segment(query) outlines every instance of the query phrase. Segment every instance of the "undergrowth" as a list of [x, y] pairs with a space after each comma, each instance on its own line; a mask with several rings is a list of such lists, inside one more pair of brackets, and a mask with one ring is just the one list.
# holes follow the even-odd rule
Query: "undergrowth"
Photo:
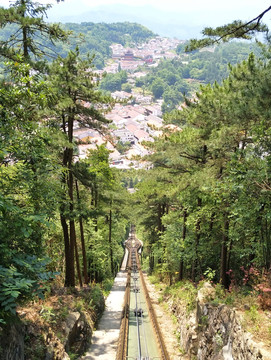
[[206, 281], [212, 285], [213, 289], [212, 296], [206, 298], [206, 302], [215, 307], [224, 304], [237, 310], [241, 316], [243, 329], [251, 333], [260, 341], [264, 341], [266, 345], [271, 346], [271, 314], [270, 310], [271, 298], [271, 292], [267, 277], [264, 273], [256, 283], [255, 277], [249, 276], [244, 277], [245, 283], [238, 286], [236, 283], [231, 284], [230, 289], [226, 290], [220, 283], [215, 284], [207, 278], [196, 284], [188, 280], [174, 283], [173, 285], [168, 285], [160, 282], [159, 276], [154, 275], [149, 276], [149, 280], [155, 285], [160, 294], [159, 301], [164, 303], [172, 301], [176, 304], [181, 304], [185, 308], [187, 315], [196, 309], [198, 291]]
[[186, 309], [188, 313], [192, 311], [196, 308], [196, 303], [197, 289], [193, 283], [189, 281], [185, 281], [177, 282], [172, 285], [167, 285], [160, 282], [158, 277], [152, 274], [149, 278], [150, 282], [154, 284], [156, 288], [160, 290], [161, 294], [159, 301], [161, 302], [169, 298], [173, 298], [174, 300], [178, 300], [182, 302]]
[[[66, 327], [65, 322], [69, 314], [76, 312], [83, 313], [88, 322], [90, 327], [94, 328], [97, 320], [102, 313], [104, 308], [104, 295], [108, 290], [109, 284], [104, 284], [104, 288], [96, 284], [89, 287], [78, 289], [56, 288], [46, 295], [45, 299], [41, 301], [32, 302], [31, 306], [18, 308], [18, 313], [27, 330], [25, 336], [25, 352], [28, 360], [38, 360], [45, 358], [46, 350], [46, 340], [47, 336], [54, 337], [58, 340], [53, 343], [58, 344], [56, 350], [64, 347], [67, 339], [67, 335], [64, 330]], [[81, 355], [77, 342], [69, 350], [69, 354], [71, 358], [76, 359]]]

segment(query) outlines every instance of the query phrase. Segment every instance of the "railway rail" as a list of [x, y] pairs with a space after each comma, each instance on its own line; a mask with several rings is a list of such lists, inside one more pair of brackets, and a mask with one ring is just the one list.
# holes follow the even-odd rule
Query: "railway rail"
[[132, 225], [129, 237], [125, 243], [125, 247], [128, 252], [128, 258], [126, 266], [127, 275], [127, 279], [122, 317], [116, 360], [170, 360], [159, 326], [156, 314], [151, 301], [140, 264], [139, 253], [142, 249], [142, 243], [135, 237], [135, 227]]

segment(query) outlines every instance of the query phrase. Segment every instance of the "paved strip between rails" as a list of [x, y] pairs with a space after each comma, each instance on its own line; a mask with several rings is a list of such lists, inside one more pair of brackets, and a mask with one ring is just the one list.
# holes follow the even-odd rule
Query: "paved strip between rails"
[[[141, 355], [144, 358], [157, 359], [161, 359], [155, 338], [155, 336], [152, 325], [151, 320], [148, 313], [148, 309], [140, 276], [138, 272], [136, 274], [132, 272], [131, 283], [130, 311], [129, 320], [128, 350], [128, 359], [134, 359], [139, 358], [138, 353], [138, 341], [137, 322], [134, 310], [136, 307], [136, 301], [137, 303], [137, 307], [143, 310], [142, 317], [138, 318], [140, 329], [140, 333]], [[138, 294], [134, 292], [135, 283], [139, 290]], [[132, 279], [136, 278], [138, 280], [136, 282]]]
[[118, 340], [119, 336], [123, 305], [125, 290], [126, 289], [127, 273], [125, 270], [127, 259], [128, 251], [126, 250], [123, 262], [120, 271], [117, 275], [110, 293], [106, 300], [105, 306], [106, 306], [105, 310], [99, 323], [98, 328], [93, 334], [90, 348], [85, 355], [81, 357], [81, 360], [111, 360], [115, 359], [116, 355]]

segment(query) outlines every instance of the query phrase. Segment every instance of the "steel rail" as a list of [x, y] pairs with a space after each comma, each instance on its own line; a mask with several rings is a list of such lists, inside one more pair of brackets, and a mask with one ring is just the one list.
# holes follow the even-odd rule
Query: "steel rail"
[[123, 360], [127, 358], [127, 347], [128, 339], [129, 321], [130, 299], [131, 274], [131, 253], [129, 250], [129, 255], [127, 265], [126, 267], [128, 268], [127, 279], [125, 294], [124, 299], [124, 304], [122, 312], [122, 317], [120, 329], [119, 339], [118, 343], [117, 350], [116, 360]]
[[[144, 324], [144, 319], [143, 310], [141, 313], [141, 324], [142, 334], [144, 339], [145, 351], [145, 358], [148, 359], [149, 359], [149, 354], [147, 342], [147, 337]], [[142, 309], [142, 303], [144, 303], [144, 301], [142, 301], [141, 293], [139, 291], [139, 299], [140, 309]], [[144, 294], [143, 295], [144, 297]]]
[[[138, 354], [138, 358], [141, 359], [141, 353], [142, 355], [141, 348], [140, 331], [140, 327], [138, 313], [139, 309], [138, 308], [138, 304], [137, 293], [136, 288], [137, 290], [136, 282], [134, 279], [134, 286], [135, 292], [134, 290], [135, 298], [135, 303], [136, 305], [135, 312], [137, 327], [137, 336]], [[136, 272], [133, 273], [136, 274]]]
[[[129, 252], [126, 270], [128, 270], [127, 277], [127, 281], [124, 299], [124, 304], [122, 314], [122, 318], [119, 338], [117, 350], [116, 360], [122, 360], [133, 359], [133, 357], [128, 356], [128, 341], [129, 323], [130, 301], [131, 282], [132, 278], [131, 274], [133, 269], [134, 270], [138, 271], [140, 277], [144, 295], [147, 305], [148, 311], [151, 321], [160, 355], [159, 359], [166, 360], [170, 360], [163, 338], [157, 319], [157, 317], [151, 301], [140, 264], [138, 251], [142, 245], [132, 232], [125, 245]], [[141, 349], [139, 329], [138, 308], [137, 295], [135, 289], [136, 303], [137, 333], [138, 340], [138, 351], [139, 359], [141, 360]], [[146, 336], [143, 324], [142, 323], [142, 328], [145, 338]], [[157, 357], [152, 359], [158, 359]]]
[[[135, 312], [137, 327], [138, 350], [138, 359], [149, 359], [148, 349], [147, 342], [147, 337], [144, 325], [144, 317], [142, 309], [142, 304], [145, 303], [145, 297], [143, 292], [143, 295], [144, 299], [142, 302], [142, 293], [140, 290], [140, 281], [138, 269], [138, 260], [134, 250], [133, 253], [132, 259], [133, 263], [133, 275], [135, 298]], [[142, 354], [143, 340], [144, 342], [145, 351], [145, 355], [146, 356], [142, 357]], [[138, 279], [139, 283], [137, 284]]]
[[153, 327], [156, 338], [157, 344], [161, 354], [162, 359], [165, 360], [170, 360], [162, 334], [158, 323], [156, 314], [151, 301], [144, 277], [143, 272], [142, 272], [138, 256], [137, 254], [137, 258], [138, 268], [145, 296], [148, 308], [149, 313]]

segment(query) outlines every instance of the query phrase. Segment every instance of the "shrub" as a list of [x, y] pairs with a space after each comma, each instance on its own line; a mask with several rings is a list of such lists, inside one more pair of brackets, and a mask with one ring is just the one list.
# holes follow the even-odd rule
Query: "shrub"
[[4, 323], [11, 317], [15, 315], [17, 306], [36, 297], [44, 298], [44, 291], [48, 289], [47, 282], [51, 279], [55, 277], [58, 273], [47, 272], [46, 267], [51, 260], [47, 258], [41, 259], [35, 256], [21, 255], [17, 255], [12, 258], [9, 268], [4, 267], [0, 265], [0, 323]]

